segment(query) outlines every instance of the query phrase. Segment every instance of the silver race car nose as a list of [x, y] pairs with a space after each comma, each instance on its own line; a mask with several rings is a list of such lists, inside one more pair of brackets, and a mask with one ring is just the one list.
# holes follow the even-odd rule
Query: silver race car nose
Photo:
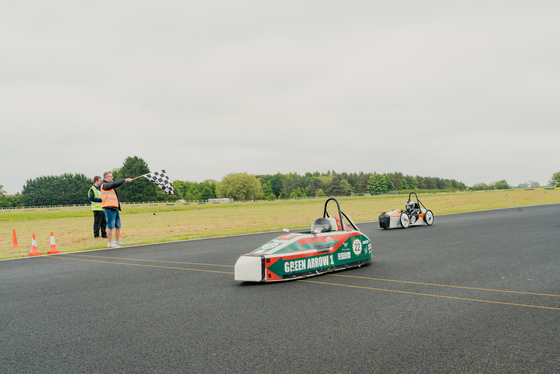
[[262, 281], [262, 258], [259, 256], [241, 256], [237, 261], [235, 265], [234, 272], [234, 277], [235, 281], [239, 281], [256, 282]]

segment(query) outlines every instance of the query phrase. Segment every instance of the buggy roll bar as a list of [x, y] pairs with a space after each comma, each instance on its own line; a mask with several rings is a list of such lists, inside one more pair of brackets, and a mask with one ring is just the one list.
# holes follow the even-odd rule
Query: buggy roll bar
[[411, 196], [413, 193], [416, 197], [417, 203], [425, 209], [427, 210], [427, 209], [424, 205], [419, 199], [416, 193], [414, 192], [410, 192], [409, 195], [408, 200], [411, 200]]
[[346, 219], [354, 229], [354, 230], [359, 231], [355, 224], [353, 222], [345, 213], [341, 211], [340, 206], [340, 205], [337, 199], [333, 197], [331, 197], [327, 199], [325, 203], [324, 208], [323, 218], [327, 218], [330, 217], [327, 211], [327, 206], [330, 200], [331, 201], [335, 201], [338, 209], [338, 213], [341, 226], [341, 231], [345, 231], [345, 227], [343, 219], [344, 216]]

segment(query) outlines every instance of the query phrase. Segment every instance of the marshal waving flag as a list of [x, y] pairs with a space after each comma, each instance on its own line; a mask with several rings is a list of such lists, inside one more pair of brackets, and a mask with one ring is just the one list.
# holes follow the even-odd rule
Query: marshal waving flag
[[167, 175], [165, 170], [161, 170], [161, 171], [154, 172], [143, 175], [146, 178], [154, 183], [168, 194], [175, 194], [175, 192], [171, 182], [170, 181], [168, 176]]

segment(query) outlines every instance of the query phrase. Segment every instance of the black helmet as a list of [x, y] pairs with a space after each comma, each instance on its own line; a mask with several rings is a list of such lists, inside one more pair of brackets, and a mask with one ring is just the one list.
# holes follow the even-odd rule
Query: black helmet
[[314, 233], [328, 232], [332, 230], [332, 226], [330, 221], [328, 219], [324, 218], [317, 218], [313, 223], [311, 227], [311, 232]]

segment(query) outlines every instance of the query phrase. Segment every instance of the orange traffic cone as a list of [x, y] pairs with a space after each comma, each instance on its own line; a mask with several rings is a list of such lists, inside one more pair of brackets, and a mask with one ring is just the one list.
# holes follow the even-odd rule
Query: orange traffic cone
[[48, 255], [55, 254], [57, 254], [61, 252], [56, 248], [54, 236], [52, 231], [51, 233], [50, 242], [50, 250], [48, 251], [47, 252]]
[[38, 251], [37, 243], [36, 241], [35, 234], [33, 234], [32, 239], [32, 248], [31, 252], [28, 253], [29, 256], [38, 256], [42, 254], [42, 253]]
[[16, 232], [14, 228], [13, 233], [13, 243], [11, 247], [13, 248], [17, 247], [21, 247], [20, 246], [17, 241]]

